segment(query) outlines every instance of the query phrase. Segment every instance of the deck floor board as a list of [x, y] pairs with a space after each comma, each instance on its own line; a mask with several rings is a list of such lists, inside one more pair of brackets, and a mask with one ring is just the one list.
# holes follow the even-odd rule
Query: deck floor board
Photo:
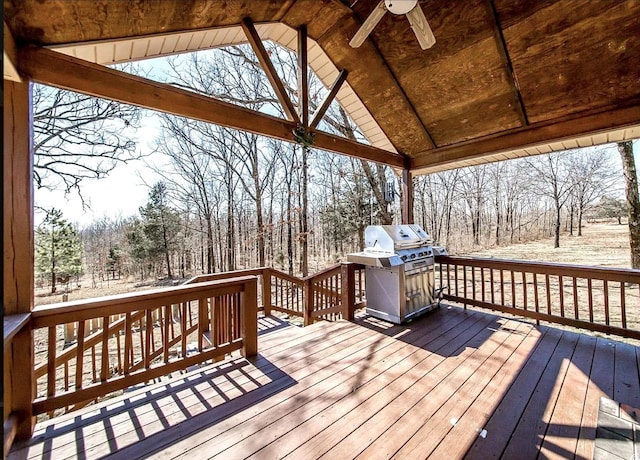
[[640, 407], [640, 355], [638, 347], [609, 338], [597, 338], [477, 311], [446, 306], [402, 327], [362, 315], [353, 322], [322, 322], [306, 328], [288, 326], [272, 316], [260, 320], [259, 356], [249, 362], [238, 356], [133, 390], [115, 398], [36, 425], [36, 435], [27, 442], [16, 443], [9, 457], [13, 459], [48, 458], [224, 458], [411, 458], [592, 458], [599, 399], [603, 396], [634, 407]]

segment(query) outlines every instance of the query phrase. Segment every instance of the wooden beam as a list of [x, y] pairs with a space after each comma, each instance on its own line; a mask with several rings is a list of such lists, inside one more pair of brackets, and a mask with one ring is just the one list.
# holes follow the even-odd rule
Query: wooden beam
[[494, 0], [485, 0], [485, 5], [487, 13], [487, 22], [493, 32], [497, 50], [505, 72], [505, 76], [513, 94], [514, 102], [518, 115], [523, 126], [529, 125], [529, 123], [524, 104], [515, 73], [508, 51], [499, 18], [495, 7]]
[[[26, 47], [19, 52], [20, 72], [36, 82], [91, 95], [219, 125], [291, 142], [297, 123], [261, 113], [165, 84], [156, 82], [39, 47]], [[364, 144], [318, 131], [314, 131], [315, 137], [314, 147], [325, 150], [364, 159], [397, 167], [403, 167], [406, 157]]]
[[[3, 310], [5, 316], [29, 314], [33, 308], [34, 298], [34, 258], [33, 179], [33, 155], [31, 151], [32, 101], [31, 84], [27, 82], [21, 83], [5, 80], [4, 87], [3, 128], [3, 243], [4, 247], [3, 278]], [[31, 406], [33, 398], [32, 376], [34, 367], [33, 336], [31, 327], [27, 324], [11, 338], [11, 347], [5, 347], [4, 380], [5, 421], [8, 414], [15, 413], [18, 418], [16, 438], [26, 438], [32, 435], [35, 419], [32, 415]]]
[[309, 123], [309, 98], [308, 75], [308, 61], [307, 30], [306, 25], [301, 25], [298, 30], [298, 74], [297, 78], [298, 82], [298, 95], [299, 115], [303, 127], [308, 127]]
[[401, 212], [403, 224], [410, 224], [414, 223], [413, 207], [414, 201], [414, 190], [412, 178], [412, 173], [407, 169], [402, 170], [402, 207]]
[[335, 98], [337, 94], [342, 86], [348, 75], [348, 70], [342, 70], [339, 74], [319, 107], [314, 114], [313, 118], [309, 126], [314, 129], [315, 129], [324, 116], [330, 105]]
[[10, 30], [4, 21], [3, 64], [4, 79], [18, 82], [22, 82], [18, 72], [17, 59], [18, 59], [16, 46]]
[[411, 160], [411, 169], [414, 173], [418, 172], [423, 168], [446, 165], [454, 165], [458, 162], [465, 160], [487, 157], [493, 154], [522, 149], [538, 145], [562, 141], [601, 133], [632, 126], [640, 125], [640, 101], [633, 106], [604, 110], [586, 115], [537, 124], [511, 130], [507, 132], [474, 140], [422, 152]]
[[289, 119], [296, 122], [300, 121], [293, 104], [287, 93], [285, 88], [275, 69], [271, 60], [250, 18], [243, 18], [241, 25], [243, 30], [256, 56], [273, 88], [276, 95], [281, 104], [286, 115]]

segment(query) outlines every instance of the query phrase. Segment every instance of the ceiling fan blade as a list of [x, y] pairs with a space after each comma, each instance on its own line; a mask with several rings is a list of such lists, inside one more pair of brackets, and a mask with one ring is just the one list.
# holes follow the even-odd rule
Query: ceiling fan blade
[[432, 47], [436, 43], [435, 37], [419, 4], [414, 8], [406, 14], [406, 15], [422, 49], [425, 50]]
[[367, 18], [359, 29], [349, 43], [350, 47], [356, 48], [360, 47], [364, 41], [379, 22], [387, 11], [384, 5], [384, 0], [382, 0], [375, 8], [372, 12]]

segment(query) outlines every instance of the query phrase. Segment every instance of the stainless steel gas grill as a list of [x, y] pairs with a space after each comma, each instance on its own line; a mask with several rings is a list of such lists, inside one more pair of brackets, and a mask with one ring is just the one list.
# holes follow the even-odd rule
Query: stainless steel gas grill
[[435, 270], [434, 265], [434, 252], [429, 235], [419, 225], [411, 224], [409, 225], [394, 225], [370, 226], [365, 229], [365, 249], [361, 252], [347, 255], [349, 261], [365, 265], [367, 314], [398, 324], [405, 322], [436, 307], [437, 301], [434, 291]]

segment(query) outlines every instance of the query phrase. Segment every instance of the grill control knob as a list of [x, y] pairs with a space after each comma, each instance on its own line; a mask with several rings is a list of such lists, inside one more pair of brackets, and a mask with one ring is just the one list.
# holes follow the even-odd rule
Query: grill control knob
[[410, 258], [413, 259], [415, 259], [416, 255], [414, 252], [413, 254], [411, 254]]
[[407, 260], [407, 255], [402, 255], [401, 258], [404, 262], [405, 261]]

